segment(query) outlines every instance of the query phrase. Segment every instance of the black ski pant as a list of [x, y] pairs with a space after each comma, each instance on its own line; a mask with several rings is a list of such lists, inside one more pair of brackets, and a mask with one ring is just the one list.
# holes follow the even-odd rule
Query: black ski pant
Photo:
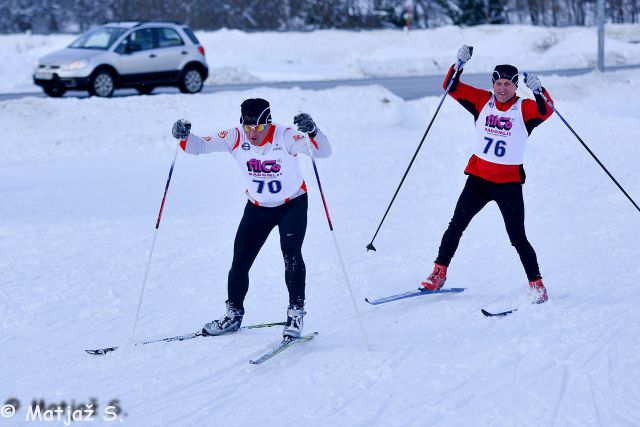
[[517, 251], [529, 281], [535, 280], [541, 277], [535, 251], [528, 240], [525, 231], [524, 222], [525, 214], [522, 187], [522, 183], [495, 183], [470, 175], [460, 196], [453, 215], [448, 227], [443, 236], [436, 263], [448, 266], [458, 246], [461, 236], [475, 215], [490, 201], [496, 202], [503, 217], [510, 241]]
[[280, 244], [284, 260], [285, 272], [285, 280], [289, 295], [289, 304], [303, 305], [305, 297], [305, 284], [306, 270], [301, 251], [307, 225], [308, 195], [304, 194], [282, 205], [275, 207], [259, 207], [248, 201], [237, 231], [234, 243], [234, 254], [231, 268], [228, 275], [228, 300], [234, 307], [244, 309], [243, 304], [249, 285], [249, 271], [259, 252], [274, 227], [278, 226], [280, 237]]

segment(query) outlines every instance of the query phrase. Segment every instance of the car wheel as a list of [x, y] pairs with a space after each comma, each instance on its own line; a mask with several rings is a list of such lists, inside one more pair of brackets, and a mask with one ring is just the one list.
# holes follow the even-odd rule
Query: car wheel
[[143, 85], [137, 85], [135, 89], [137, 90], [139, 94], [143, 95], [147, 95], [151, 93], [155, 88], [154, 86], [145, 84], [141, 84]]
[[191, 68], [184, 71], [181, 78], [179, 86], [180, 91], [184, 93], [189, 93], [193, 94], [201, 91], [203, 86], [203, 79], [202, 74], [196, 68]]
[[114, 77], [107, 71], [98, 71], [93, 77], [90, 82], [89, 89], [90, 94], [94, 96], [103, 97], [111, 97], [115, 88], [115, 84]]
[[66, 89], [61, 87], [52, 87], [48, 88], [44, 88], [43, 90], [48, 96], [53, 97], [59, 97], [63, 96], [66, 91]]

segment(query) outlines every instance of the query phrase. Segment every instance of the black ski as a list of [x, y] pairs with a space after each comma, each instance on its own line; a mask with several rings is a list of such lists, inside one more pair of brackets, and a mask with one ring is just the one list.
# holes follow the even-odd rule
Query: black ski
[[[134, 344], [135, 346], [163, 342], [168, 342], [190, 340], [199, 337], [203, 337], [210, 336], [200, 331], [198, 332], [182, 335], [175, 336], [142, 342]], [[253, 329], [286, 325], [286, 322], [276, 322], [274, 323], [265, 323], [240, 327], [240, 329]], [[94, 355], [105, 355], [118, 349], [119, 346], [92, 350], [84, 350], [88, 353]]]
[[275, 346], [269, 351], [264, 354], [256, 360], [250, 360], [249, 363], [255, 365], [260, 364], [280, 353], [295, 344], [309, 341], [313, 339], [319, 332], [313, 332], [313, 333], [296, 338], [287, 338], [283, 339], [280, 343]]
[[517, 311], [518, 310], [516, 307], [515, 309], [509, 310], [502, 312], [493, 313], [489, 312], [484, 309], [481, 309], [482, 314], [487, 317], [494, 317], [499, 316], [503, 317], [511, 314]]

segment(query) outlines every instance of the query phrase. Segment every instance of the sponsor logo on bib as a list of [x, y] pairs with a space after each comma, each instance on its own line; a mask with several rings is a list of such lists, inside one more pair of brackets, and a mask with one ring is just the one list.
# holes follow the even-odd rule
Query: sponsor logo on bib
[[509, 117], [500, 116], [491, 114], [486, 117], [485, 127], [496, 128], [500, 130], [507, 130], [507, 131], [511, 129], [513, 125], [512, 119]]
[[276, 173], [281, 170], [281, 166], [274, 160], [269, 160], [261, 161], [257, 159], [252, 159], [247, 162], [247, 169], [249, 172], [260, 173]]

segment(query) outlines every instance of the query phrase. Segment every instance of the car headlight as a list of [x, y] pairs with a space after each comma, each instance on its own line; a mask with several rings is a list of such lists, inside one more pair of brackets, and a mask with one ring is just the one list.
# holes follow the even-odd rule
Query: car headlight
[[81, 69], [87, 66], [89, 61], [85, 60], [77, 60], [70, 63], [65, 64], [61, 66], [61, 69], [65, 71], [69, 71]]

